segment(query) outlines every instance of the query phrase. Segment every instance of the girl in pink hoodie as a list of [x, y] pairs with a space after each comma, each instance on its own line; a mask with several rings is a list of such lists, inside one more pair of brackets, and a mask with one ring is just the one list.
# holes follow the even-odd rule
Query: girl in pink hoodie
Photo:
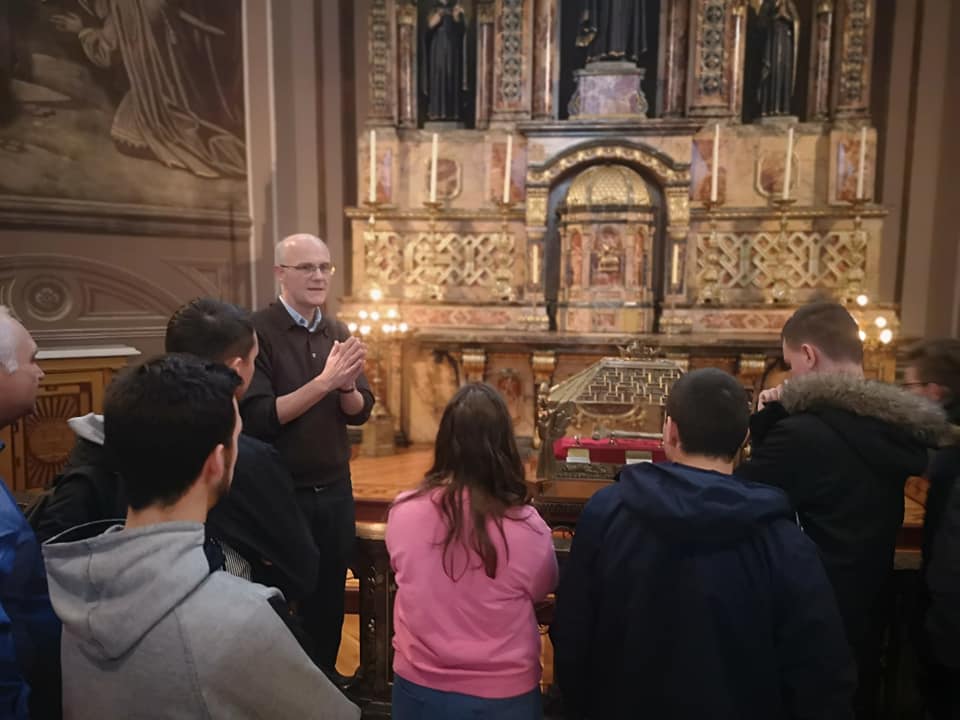
[[436, 440], [435, 459], [419, 490], [399, 496], [389, 513], [386, 542], [398, 588], [394, 608], [394, 678], [392, 715], [396, 720], [470, 717], [503, 720], [529, 720], [542, 717], [540, 697], [540, 640], [534, 608], [556, 586], [558, 569], [550, 530], [528, 500], [524, 472], [507, 407], [497, 391], [488, 385], [475, 383], [462, 387], [444, 410]]

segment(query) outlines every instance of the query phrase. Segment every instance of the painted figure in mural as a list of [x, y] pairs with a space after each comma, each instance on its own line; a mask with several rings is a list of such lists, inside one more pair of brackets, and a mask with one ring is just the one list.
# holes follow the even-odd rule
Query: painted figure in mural
[[421, 89], [427, 100], [427, 118], [431, 121], [460, 121], [463, 114], [463, 99], [467, 88], [467, 68], [466, 19], [464, 9], [457, 0], [435, 0], [428, 15], [423, 43], [423, 62], [421, 66]]
[[57, 14], [50, 19], [59, 31], [76, 34], [86, 56], [96, 67], [107, 68], [119, 58], [123, 64], [130, 88], [119, 104], [112, 123], [111, 136], [118, 149], [127, 154], [156, 159], [168, 167], [184, 169], [200, 177], [244, 176], [246, 172], [242, 94], [242, 37], [239, 24], [241, 16], [234, 3], [210, 3], [199, 0], [77, 0], [93, 22], [90, 26], [76, 13]]
[[646, 0], [581, 0], [580, 24], [576, 42], [579, 47], [586, 47], [588, 51], [587, 62], [608, 61], [627, 61], [637, 64], [642, 54], [647, 53], [646, 30]]
[[762, 49], [758, 93], [761, 115], [767, 116], [789, 115], [791, 111], [791, 102], [796, 82], [799, 41], [799, 14], [794, 0], [755, 0], [758, 34], [762, 41]]

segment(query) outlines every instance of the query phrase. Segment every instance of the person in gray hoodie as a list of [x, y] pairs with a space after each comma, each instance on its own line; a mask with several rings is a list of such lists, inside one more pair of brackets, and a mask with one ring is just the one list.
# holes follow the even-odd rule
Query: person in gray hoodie
[[230, 487], [241, 424], [234, 393], [241, 379], [226, 367], [185, 355], [166, 355], [123, 374], [108, 389], [104, 413], [106, 449], [117, 465], [129, 506], [124, 526], [107, 521], [79, 526], [50, 540], [43, 548], [53, 606], [62, 622], [63, 715], [72, 720], [130, 717], [146, 720], [177, 718], [278, 718], [357, 719], [361, 712], [338, 691], [306, 655], [270, 605], [281, 593], [218, 570], [215, 548], [206, 542], [204, 524], [208, 511]]

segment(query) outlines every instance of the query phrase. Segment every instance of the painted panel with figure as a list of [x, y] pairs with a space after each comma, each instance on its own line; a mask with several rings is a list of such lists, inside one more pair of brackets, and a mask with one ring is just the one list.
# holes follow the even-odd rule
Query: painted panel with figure
[[184, 211], [218, 212], [244, 218], [247, 212], [241, 0], [47, 0], [4, 0], [0, 12], [0, 210], [16, 207], [57, 212], [129, 214], [132, 206], [180, 217]]

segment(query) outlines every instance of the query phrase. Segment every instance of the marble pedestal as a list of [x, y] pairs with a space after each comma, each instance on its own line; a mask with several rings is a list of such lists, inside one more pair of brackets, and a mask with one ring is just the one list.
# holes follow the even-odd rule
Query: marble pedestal
[[624, 119], [645, 119], [649, 107], [642, 88], [642, 82], [645, 76], [645, 68], [639, 68], [628, 62], [596, 62], [588, 64], [586, 68], [574, 72], [576, 88], [568, 107], [571, 120]]

